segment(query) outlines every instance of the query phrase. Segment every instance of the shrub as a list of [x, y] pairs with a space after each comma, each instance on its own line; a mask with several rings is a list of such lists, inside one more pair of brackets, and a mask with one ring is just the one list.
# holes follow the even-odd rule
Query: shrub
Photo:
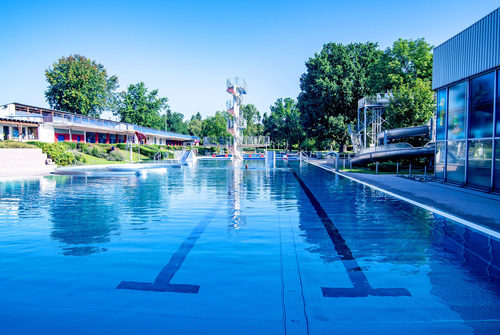
[[115, 145], [117, 146], [116, 147], [122, 150], [126, 150], [126, 144], [124, 143], [119, 143]]
[[95, 157], [100, 158], [106, 158], [106, 154], [104, 150], [98, 146], [93, 146], [91, 147], [90, 147], [87, 153]]
[[51, 144], [47, 143], [41, 143], [41, 147], [43, 152], [49, 157], [58, 165], [65, 166], [74, 164], [78, 161], [73, 152], [69, 151], [66, 145], [61, 142]]
[[37, 146], [32, 142], [28, 143], [10, 140], [6, 140], [4, 141], [0, 141], [0, 148], [36, 148]]
[[117, 150], [112, 150], [114, 151], [110, 151], [107, 157], [108, 160], [113, 161], [123, 161], [125, 160], [125, 156], [121, 152]]

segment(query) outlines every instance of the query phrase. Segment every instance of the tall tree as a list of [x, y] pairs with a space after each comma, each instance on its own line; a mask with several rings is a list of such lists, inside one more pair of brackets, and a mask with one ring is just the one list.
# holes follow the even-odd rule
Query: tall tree
[[269, 136], [270, 136], [271, 140], [277, 144], [286, 146], [287, 148], [296, 145], [300, 145], [304, 138], [304, 133], [301, 122], [301, 116], [297, 104], [293, 98], [279, 98], [270, 108], [271, 113], [268, 116], [266, 112], [263, 117], [263, 121], [264, 133]]
[[202, 127], [203, 123], [201, 114], [198, 111], [196, 114], [192, 116], [190, 121], [189, 121], [187, 126], [189, 134], [195, 136], [201, 137], [202, 133]]
[[262, 134], [263, 128], [261, 122], [261, 116], [258, 110], [255, 105], [251, 104], [247, 104], [240, 107], [243, 117], [246, 121], [247, 125], [243, 132], [243, 136], [258, 136]]
[[371, 66], [381, 55], [375, 43], [368, 42], [366, 43], [354, 43], [346, 45], [335, 43], [325, 44], [321, 52], [316, 54], [306, 62], [306, 72], [300, 77], [300, 84], [301, 92], [298, 98], [298, 105], [303, 118], [303, 123], [308, 136], [316, 138], [319, 142], [338, 143], [341, 149], [347, 140], [347, 125], [355, 121], [358, 100], [368, 93], [367, 81], [370, 76]]
[[164, 129], [165, 127], [163, 113], [169, 111], [168, 100], [166, 97], [158, 97], [158, 90], [148, 91], [144, 83], [141, 82], [136, 84], [132, 84], [128, 86], [126, 91], [120, 93], [114, 110], [114, 114], [120, 116], [120, 121], [137, 124], [143, 126], [158, 129]]
[[214, 116], [208, 117], [203, 121], [202, 128], [202, 137], [226, 138], [231, 136], [227, 131], [227, 120], [226, 113], [221, 111], [217, 111]]
[[388, 91], [392, 91], [393, 95], [386, 110], [385, 117], [388, 123], [388, 128], [413, 126], [423, 124], [432, 117], [434, 109], [434, 100], [431, 86], [432, 78], [432, 45], [428, 44], [424, 39], [410, 40], [398, 39], [391, 48], [387, 48], [383, 55], [372, 66], [371, 77], [369, 81], [370, 90], [372, 94]]
[[103, 65], [98, 63], [83, 56], [76, 54], [70, 56], [61, 58], [50, 68], [45, 71], [46, 79], [48, 83], [48, 87], [45, 92], [45, 96], [47, 101], [52, 108], [74, 113], [98, 117], [105, 109], [110, 109], [114, 102], [114, 92], [118, 86], [118, 80], [116, 76], [109, 76], [106, 71]]
[[[177, 112], [173, 112], [169, 109], [168, 109], [166, 114], [167, 122], [167, 130], [170, 131], [183, 134], [188, 134], [188, 125], [187, 123], [183, 121], [184, 115], [181, 113]], [[165, 120], [163, 115], [163, 122], [165, 122]]]
[[418, 79], [431, 82], [432, 78], [432, 67], [433, 63], [432, 50], [433, 47], [423, 39], [409, 40], [399, 39], [393, 43], [392, 48], [387, 48], [381, 57], [377, 61], [372, 64], [371, 75], [369, 79], [370, 93], [373, 94], [390, 90], [405, 84], [411, 84]]

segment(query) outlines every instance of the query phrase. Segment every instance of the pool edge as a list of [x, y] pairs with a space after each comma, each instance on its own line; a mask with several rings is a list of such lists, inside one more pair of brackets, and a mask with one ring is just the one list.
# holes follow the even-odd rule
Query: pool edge
[[434, 207], [419, 202], [408, 198], [374, 185], [366, 182], [344, 174], [333, 169], [328, 168], [322, 165], [317, 162], [311, 161], [306, 161], [307, 163], [323, 169], [348, 179], [369, 187], [376, 190], [398, 199], [419, 207], [439, 215], [470, 228], [477, 231], [500, 240], [500, 232], [495, 231], [491, 229], [461, 218], [457, 216], [444, 211]]

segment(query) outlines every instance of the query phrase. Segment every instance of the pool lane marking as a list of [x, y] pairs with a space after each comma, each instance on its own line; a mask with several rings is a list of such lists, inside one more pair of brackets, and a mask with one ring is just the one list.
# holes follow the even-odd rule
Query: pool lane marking
[[314, 195], [296, 172], [292, 169], [292, 173], [298, 182], [318, 215], [333, 243], [336, 251], [340, 258], [350, 280], [353, 285], [353, 288], [339, 288], [321, 287], [322, 292], [324, 297], [356, 297], [379, 296], [411, 296], [410, 292], [404, 288], [373, 288], [370, 284], [362, 269], [353, 255], [351, 250], [335, 225]]
[[123, 289], [149, 291], [164, 292], [191, 293], [198, 293], [200, 286], [198, 285], [182, 284], [172, 284], [170, 282], [185, 260], [187, 256], [194, 246], [198, 239], [215, 216], [218, 210], [221, 208], [222, 202], [216, 204], [214, 209], [205, 215], [193, 230], [186, 240], [182, 243], [177, 251], [172, 255], [168, 264], [160, 272], [153, 283], [144, 282], [122, 281], [115, 289]]
[[279, 219], [279, 231], [280, 253], [282, 292], [282, 303], [284, 319], [284, 331], [285, 335], [296, 334], [309, 334], [309, 323], [307, 315], [302, 280], [295, 242], [295, 234], [290, 217], [286, 220], [288, 228], [283, 226], [282, 218], [280, 214]]
[[316, 163], [307, 161], [308, 163], [320, 168], [361, 184], [406, 202], [434, 213], [461, 224], [472, 229], [500, 240], [500, 233], [467, 220], [463, 219], [459, 217], [436, 208], [413, 200], [397, 194], [374, 185], [344, 174], [333, 170]]

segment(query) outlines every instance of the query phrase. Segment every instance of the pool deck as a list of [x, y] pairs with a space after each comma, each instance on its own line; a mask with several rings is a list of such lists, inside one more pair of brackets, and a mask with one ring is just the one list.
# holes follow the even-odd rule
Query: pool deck
[[369, 186], [374, 187], [392, 196], [396, 196], [402, 200], [415, 204], [456, 221], [458, 221], [475, 229], [498, 238], [500, 235], [500, 196], [493, 194], [441, 183], [432, 181], [424, 182], [414, 180], [396, 176], [396, 175], [351, 173], [343, 171], [339, 172], [335, 172], [332, 166], [321, 160], [312, 160], [310, 163]]

